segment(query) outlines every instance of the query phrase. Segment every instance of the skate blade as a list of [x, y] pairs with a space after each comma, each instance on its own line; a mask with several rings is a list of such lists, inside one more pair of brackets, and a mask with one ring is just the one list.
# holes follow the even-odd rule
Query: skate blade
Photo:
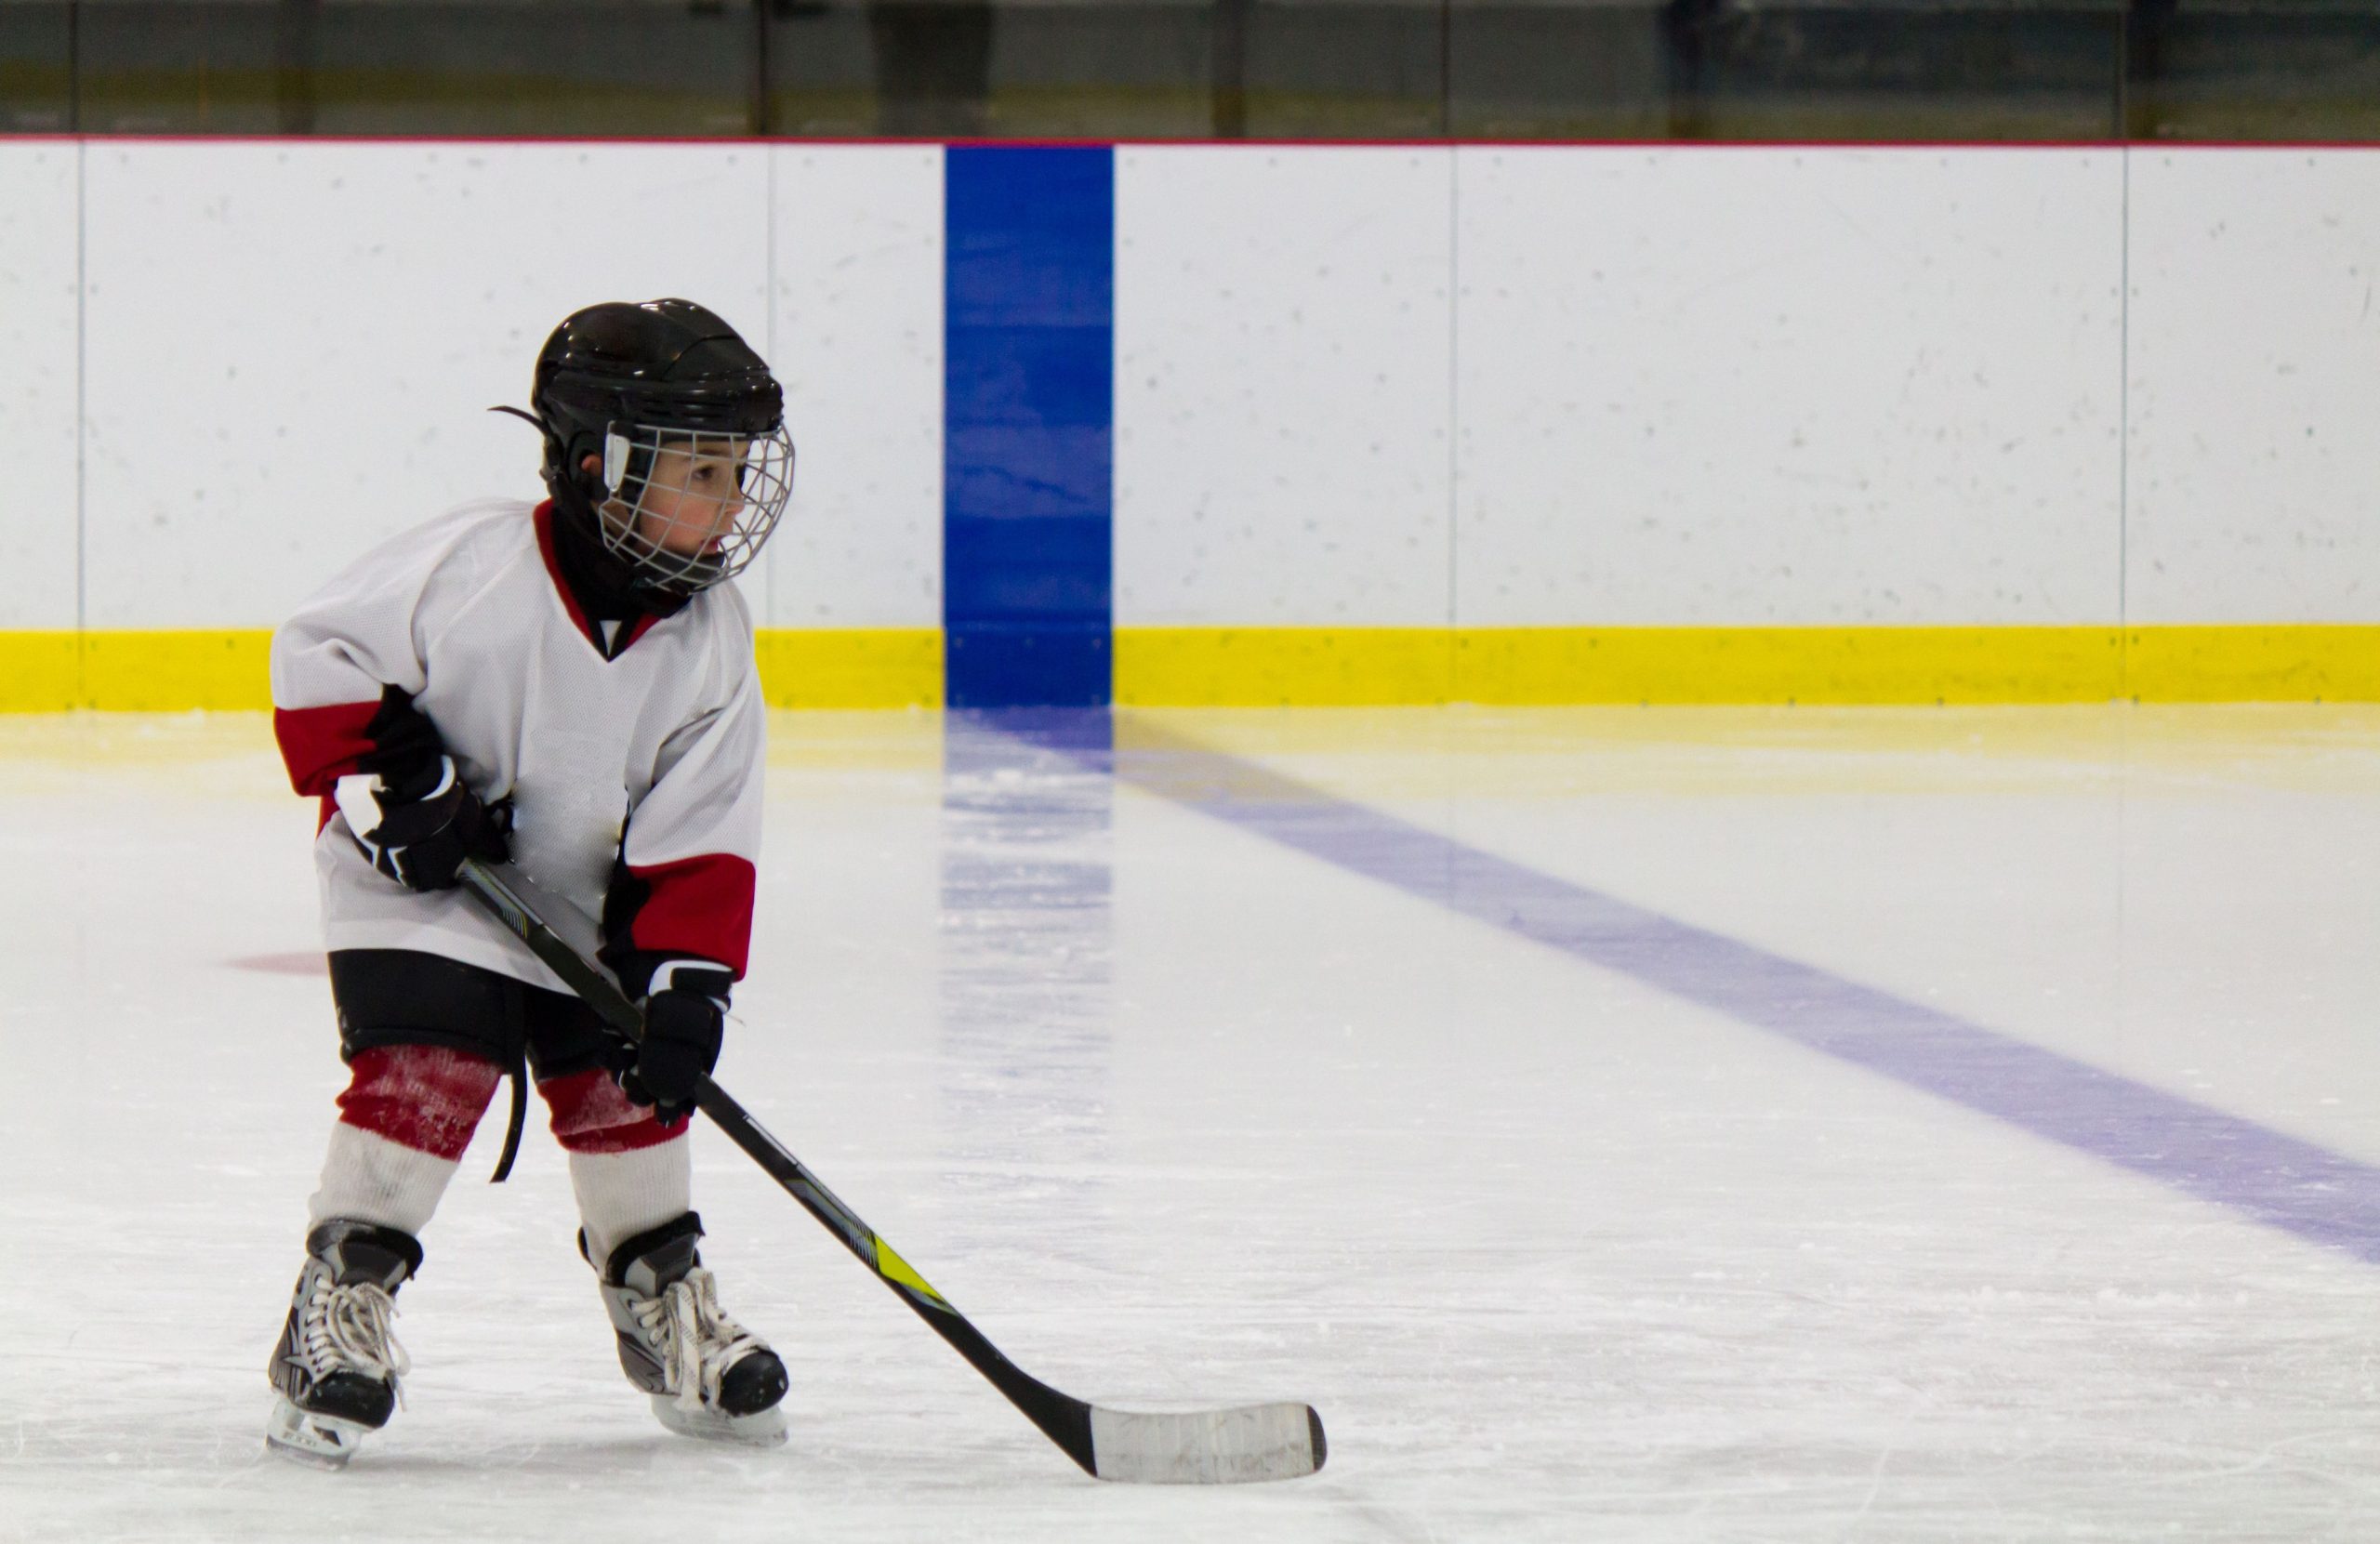
[[740, 1417], [711, 1411], [689, 1412], [680, 1407], [673, 1395], [654, 1394], [650, 1396], [654, 1414], [664, 1426], [674, 1432], [695, 1439], [758, 1447], [774, 1447], [787, 1442], [787, 1430], [782, 1409], [777, 1406]]
[[268, 1451], [289, 1461], [324, 1471], [343, 1470], [371, 1429], [349, 1420], [310, 1415], [295, 1406], [285, 1396], [277, 1396], [265, 1433]]

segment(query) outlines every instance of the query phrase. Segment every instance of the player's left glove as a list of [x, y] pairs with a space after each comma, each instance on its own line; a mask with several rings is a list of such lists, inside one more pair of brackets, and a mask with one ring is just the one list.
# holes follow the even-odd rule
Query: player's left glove
[[462, 779], [452, 758], [442, 755], [392, 783], [377, 775], [351, 774], [337, 781], [336, 801], [359, 844], [380, 873], [415, 891], [454, 889], [460, 863], [469, 856], [499, 863], [509, 858], [509, 801], [486, 807]]
[[623, 1048], [615, 1068], [621, 1089], [634, 1104], [654, 1106], [656, 1118], [666, 1123], [679, 1119], [692, 1110], [698, 1080], [713, 1071], [722, 1046], [724, 1016], [734, 980], [732, 972], [707, 962], [682, 960], [662, 965], [653, 974], [653, 989], [643, 1002], [645, 1035], [640, 1045]]

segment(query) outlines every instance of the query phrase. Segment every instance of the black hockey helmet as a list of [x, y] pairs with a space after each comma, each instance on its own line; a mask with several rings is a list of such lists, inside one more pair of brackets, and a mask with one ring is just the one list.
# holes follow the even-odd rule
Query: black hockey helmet
[[627, 564], [636, 583], [675, 597], [723, 581], [748, 564], [775, 524], [789, 495], [794, 454], [783, 422], [783, 392], [764, 362], [721, 317], [690, 300], [667, 298], [640, 303], [610, 302], [583, 309], [564, 320], [546, 341], [536, 364], [532, 396], [535, 419], [545, 435], [544, 478], [559, 507], [581, 519], [591, 518], [606, 548]]

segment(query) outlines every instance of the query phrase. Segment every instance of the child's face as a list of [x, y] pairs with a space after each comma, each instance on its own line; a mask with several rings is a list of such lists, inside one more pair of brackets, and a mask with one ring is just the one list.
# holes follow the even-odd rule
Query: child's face
[[[747, 504], [739, 477], [748, 441], [707, 436], [697, 444], [664, 445], [656, 450], [641, 497], [634, 500], [636, 536], [680, 557], [718, 552]], [[590, 471], [598, 463], [594, 456], [586, 458]]]

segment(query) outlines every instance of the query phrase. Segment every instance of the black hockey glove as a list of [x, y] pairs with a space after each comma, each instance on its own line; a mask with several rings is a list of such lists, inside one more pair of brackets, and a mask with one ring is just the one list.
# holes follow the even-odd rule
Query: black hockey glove
[[616, 1069], [621, 1089], [633, 1104], [654, 1106], [655, 1117], [668, 1124], [692, 1111], [698, 1080], [715, 1068], [722, 1045], [724, 1014], [734, 977], [726, 969], [682, 960], [660, 968], [654, 978], [656, 988], [643, 1000], [645, 1034], [641, 1045], [624, 1048]]
[[457, 773], [451, 758], [443, 756], [393, 786], [377, 785], [381, 780], [359, 776], [339, 779], [337, 803], [377, 871], [417, 892], [455, 888], [459, 864], [468, 856], [499, 863], [509, 858], [509, 803], [485, 807]]

